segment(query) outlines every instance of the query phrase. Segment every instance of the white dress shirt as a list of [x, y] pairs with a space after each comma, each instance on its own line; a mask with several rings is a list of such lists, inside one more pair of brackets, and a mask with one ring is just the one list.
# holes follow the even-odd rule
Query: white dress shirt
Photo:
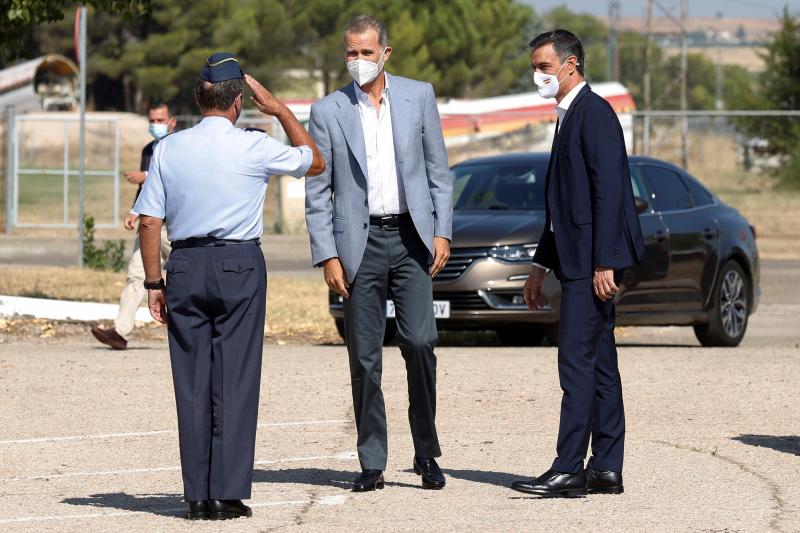
[[355, 90], [358, 100], [358, 107], [363, 131], [367, 160], [368, 204], [370, 216], [397, 215], [408, 211], [404, 190], [399, 181], [396, 164], [389, 94], [389, 77], [384, 75], [385, 85], [381, 95], [380, 108], [376, 110], [366, 93], [354, 82]]
[[218, 238], [247, 240], [261, 237], [263, 230], [263, 206], [270, 175], [304, 176], [312, 163], [313, 153], [308, 146], [290, 147], [258, 131], [247, 131], [236, 127], [226, 118], [218, 116], [207, 116], [196, 126], [170, 135], [159, 142], [154, 151], [147, 178], [133, 209], [134, 213], [165, 219], [170, 241], [209, 236]]
[[[558, 117], [557, 129], [556, 129], [555, 134], [556, 136], [563, 123], [570, 106], [580, 91], [586, 85], [586, 81], [582, 81], [567, 93], [561, 101], [556, 106], [555, 111]], [[554, 234], [554, 226], [551, 218], [550, 225], [550, 229]], [[537, 263], [533, 263], [534, 265], [547, 270], [545, 267]]]

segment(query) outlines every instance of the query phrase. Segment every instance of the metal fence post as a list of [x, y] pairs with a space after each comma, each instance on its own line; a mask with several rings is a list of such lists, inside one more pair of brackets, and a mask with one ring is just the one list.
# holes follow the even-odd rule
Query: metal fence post
[[13, 106], [7, 106], [5, 110], [6, 136], [6, 143], [5, 196], [6, 203], [5, 212], [5, 234], [11, 234], [13, 230], [13, 226], [15, 218], [14, 207], [14, 147], [15, 111]]
[[114, 195], [113, 218], [111, 225], [115, 228], [119, 226], [120, 212], [120, 130], [119, 117], [116, 117], [113, 123], [115, 128], [114, 166]]
[[84, 264], [85, 233], [84, 228], [85, 204], [85, 174], [86, 156], [85, 152], [86, 138], [85, 132], [86, 92], [86, 75], [87, 67], [86, 63], [87, 7], [78, 7], [79, 17], [79, 58], [80, 76], [79, 80], [80, 90], [80, 105], [79, 114], [80, 118], [79, 143], [79, 186], [78, 245], [78, 266], [83, 268]]

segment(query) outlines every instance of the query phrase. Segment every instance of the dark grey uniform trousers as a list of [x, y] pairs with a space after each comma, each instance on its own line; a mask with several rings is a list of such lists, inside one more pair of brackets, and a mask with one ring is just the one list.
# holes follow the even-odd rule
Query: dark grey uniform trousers
[[385, 470], [387, 459], [387, 430], [384, 400], [381, 389], [382, 361], [382, 344], [385, 329], [387, 296], [394, 300], [400, 349], [406, 365], [409, 400], [408, 414], [416, 456], [436, 458], [441, 455], [435, 424], [436, 398], [436, 361], [434, 347], [438, 339], [433, 310], [432, 284], [428, 263], [429, 252], [409, 221], [398, 228], [382, 228], [371, 224], [363, 260], [350, 287], [350, 298], [344, 301], [344, 321], [346, 342], [349, 355], [353, 401], [358, 435], [357, 448], [362, 469]]
[[266, 296], [266, 268], [260, 247], [253, 244], [173, 249], [166, 266], [167, 280], [168, 335], [178, 417], [180, 454], [186, 501], [213, 499], [249, 499], [251, 492], [260, 383]]

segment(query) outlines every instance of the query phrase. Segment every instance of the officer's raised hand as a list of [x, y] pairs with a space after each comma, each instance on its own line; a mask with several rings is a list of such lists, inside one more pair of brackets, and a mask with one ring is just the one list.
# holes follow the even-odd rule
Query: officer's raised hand
[[254, 94], [250, 97], [260, 111], [265, 114], [278, 117], [277, 116], [285, 112], [287, 109], [286, 105], [278, 99], [258, 81], [250, 75], [245, 75], [245, 81]]
[[317, 176], [325, 171], [326, 163], [316, 144], [307, 131], [285, 104], [278, 99], [252, 76], [245, 75], [245, 81], [254, 94], [250, 98], [262, 113], [276, 117], [279, 121], [292, 146], [307, 146], [313, 153], [312, 163], [305, 176]]

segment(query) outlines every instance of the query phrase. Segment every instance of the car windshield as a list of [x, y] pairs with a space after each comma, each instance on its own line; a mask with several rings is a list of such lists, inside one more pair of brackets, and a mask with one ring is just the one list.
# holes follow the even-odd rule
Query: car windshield
[[469, 163], [452, 167], [453, 181], [454, 209], [459, 210], [541, 210], [545, 208], [544, 190], [547, 167], [545, 161], [535, 162], [489, 163]]

